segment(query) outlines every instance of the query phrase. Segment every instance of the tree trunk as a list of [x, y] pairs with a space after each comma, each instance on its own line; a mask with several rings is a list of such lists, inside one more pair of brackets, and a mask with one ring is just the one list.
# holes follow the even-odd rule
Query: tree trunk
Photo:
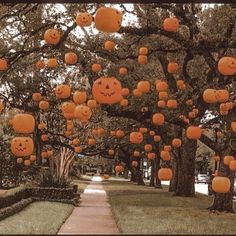
[[169, 192], [176, 192], [178, 180], [178, 167], [177, 163], [179, 162], [178, 159], [180, 158], [180, 154], [179, 150], [178, 150], [174, 152], [174, 156], [171, 161], [173, 174], [173, 177], [170, 182], [169, 188]]
[[161, 182], [158, 177], [157, 174], [158, 170], [161, 168], [160, 165], [160, 158], [156, 158], [154, 159], [155, 161], [155, 187], [158, 188], [162, 188]]
[[128, 176], [129, 170], [126, 166], [125, 168], [124, 173], [124, 178], [127, 179], [128, 179]]
[[189, 140], [183, 133], [182, 138], [182, 146], [180, 150], [181, 156], [177, 160], [177, 166], [178, 164], [177, 173], [177, 183], [175, 195], [178, 196], [190, 197], [194, 197], [195, 195], [195, 156], [197, 148], [197, 141], [195, 140]]

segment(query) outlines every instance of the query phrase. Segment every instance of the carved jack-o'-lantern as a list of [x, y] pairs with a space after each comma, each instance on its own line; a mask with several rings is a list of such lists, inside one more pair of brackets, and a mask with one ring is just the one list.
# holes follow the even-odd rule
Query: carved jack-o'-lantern
[[29, 137], [16, 137], [12, 139], [11, 144], [11, 151], [15, 156], [20, 157], [29, 156], [33, 153], [34, 145], [33, 140]]
[[13, 128], [16, 133], [20, 133], [27, 134], [34, 132], [35, 126], [35, 120], [33, 116], [29, 114], [25, 114], [24, 113], [20, 114], [17, 114], [13, 117], [12, 122]]
[[61, 99], [68, 98], [71, 94], [71, 88], [70, 86], [65, 84], [60, 84], [62, 85], [57, 85], [57, 87], [55, 89], [55, 93], [56, 97]]
[[73, 99], [76, 104], [80, 104], [85, 103], [87, 99], [87, 95], [85, 91], [81, 91], [77, 90], [78, 91], [75, 91], [73, 95]]
[[58, 30], [54, 29], [49, 29], [45, 31], [44, 36], [44, 40], [45, 40], [47, 44], [51, 45], [55, 45], [59, 43], [60, 39], [60, 32]]
[[112, 104], [120, 102], [122, 99], [123, 98], [121, 94], [122, 94], [122, 90], [121, 83], [114, 77], [104, 77], [97, 79], [94, 83], [92, 89], [92, 93], [94, 98], [98, 103], [105, 104]]
[[76, 106], [74, 114], [77, 119], [82, 122], [87, 122], [90, 118], [92, 114], [91, 109], [87, 106], [83, 105], [79, 105], [77, 106]]
[[130, 142], [133, 143], [138, 144], [142, 143], [143, 139], [143, 134], [140, 132], [131, 132], [130, 135]]
[[232, 57], [223, 57], [219, 60], [218, 65], [218, 69], [221, 74], [226, 75], [234, 75], [236, 72], [236, 58]]
[[62, 113], [63, 111], [63, 116], [67, 119], [73, 119], [74, 117], [74, 112], [76, 107], [75, 103], [71, 102], [64, 102], [61, 107]]
[[76, 17], [76, 22], [77, 26], [83, 27], [87, 27], [91, 26], [93, 19], [92, 15], [87, 12], [80, 12]]
[[96, 12], [95, 19], [94, 17], [95, 27], [100, 31], [106, 32], [108, 33], [112, 33], [116, 32], [120, 29], [122, 21], [122, 13], [116, 9], [114, 8], [104, 7], [100, 7]]

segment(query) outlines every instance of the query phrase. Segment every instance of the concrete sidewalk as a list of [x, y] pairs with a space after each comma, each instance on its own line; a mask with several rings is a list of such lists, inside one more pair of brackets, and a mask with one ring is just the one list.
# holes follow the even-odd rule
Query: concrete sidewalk
[[107, 196], [101, 183], [102, 180], [101, 177], [95, 176], [87, 187], [84, 192], [81, 196], [80, 205], [74, 209], [72, 213], [59, 230], [58, 234], [115, 234], [119, 234], [117, 226], [111, 211], [110, 205], [107, 201]]

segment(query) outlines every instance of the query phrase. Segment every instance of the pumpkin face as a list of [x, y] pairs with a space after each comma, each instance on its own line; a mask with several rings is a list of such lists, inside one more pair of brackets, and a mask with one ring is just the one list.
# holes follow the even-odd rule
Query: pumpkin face
[[230, 97], [228, 90], [224, 89], [222, 90], [216, 90], [216, 96], [217, 102], [223, 103], [221, 102], [227, 102], [229, 99], [229, 95]]
[[34, 145], [33, 140], [29, 137], [16, 137], [12, 139], [11, 144], [11, 151], [15, 156], [20, 157], [29, 156], [33, 153]]
[[21, 113], [23, 114], [18, 114], [13, 117], [12, 122], [13, 128], [16, 133], [21, 133], [26, 134], [33, 133], [35, 128], [35, 120], [33, 116], [29, 114], [25, 114]]
[[55, 45], [59, 43], [60, 39], [60, 32], [58, 30], [54, 29], [49, 29], [45, 31], [44, 36], [44, 40], [45, 40], [47, 44], [51, 45]]
[[2, 60], [0, 57], [0, 71], [4, 71], [8, 69], [8, 64], [6, 60], [2, 58]]
[[143, 142], [143, 134], [140, 132], [134, 132], [130, 133], [130, 142], [135, 144], [139, 144]]
[[66, 64], [71, 65], [73, 65], [77, 63], [78, 58], [76, 54], [72, 52], [68, 52], [70, 53], [66, 53], [64, 59]]
[[160, 168], [158, 172], [158, 179], [166, 181], [171, 180], [173, 176], [173, 173], [171, 169], [169, 168]]
[[80, 12], [76, 17], [76, 22], [77, 26], [83, 27], [87, 27], [91, 26], [93, 19], [92, 15], [87, 12]]
[[112, 33], [116, 32], [120, 29], [122, 21], [122, 13], [114, 8], [104, 7], [100, 7], [97, 11], [94, 20], [96, 29], [103, 32]]
[[230, 191], [230, 179], [226, 177], [224, 177], [217, 176], [213, 178], [212, 183], [212, 190], [217, 193], [226, 193]]
[[75, 91], [73, 95], [73, 100], [76, 104], [80, 104], [85, 103], [87, 99], [87, 95], [85, 91]]
[[64, 102], [61, 107], [62, 112], [69, 113], [73, 113], [75, 109], [76, 106], [75, 103], [71, 102]]
[[211, 103], [209, 104], [213, 103], [212, 104], [217, 102], [216, 94], [216, 90], [214, 89], [205, 89], [203, 95], [203, 100], [207, 103]]
[[48, 101], [45, 101], [43, 100], [39, 102], [39, 108], [42, 110], [47, 110], [49, 108], [49, 104]]
[[62, 85], [57, 85], [55, 89], [55, 94], [57, 98], [64, 99], [70, 97], [71, 93], [71, 88], [70, 86], [65, 84], [60, 84]]
[[224, 57], [220, 59], [218, 63], [218, 69], [221, 74], [224, 75], [228, 76], [233, 75], [236, 73], [236, 58], [230, 57]]
[[120, 102], [122, 99], [123, 98], [121, 94], [122, 94], [122, 88], [120, 83], [116, 78], [112, 77], [104, 77], [97, 79], [94, 83], [92, 89], [92, 93], [94, 98], [98, 103], [105, 104], [114, 104]]
[[74, 115], [76, 115], [74, 116], [82, 122], [86, 122], [90, 119], [92, 114], [91, 109], [87, 106], [83, 105], [80, 105], [76, 106]]
[[176, 17], [172, 17], [170, 18], [166, 18], [164, 21], [163, 26], [164, 30], [171, 32], [176, 32], [179, 28], [179, 21]]

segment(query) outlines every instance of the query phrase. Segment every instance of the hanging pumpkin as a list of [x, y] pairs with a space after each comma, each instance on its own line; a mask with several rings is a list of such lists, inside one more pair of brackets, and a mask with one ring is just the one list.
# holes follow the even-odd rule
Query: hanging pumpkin
[[160, 142], [161, 138], [159, 135], [155, 135], [153, 138], [154, 142]]
[[36, 156], [34, 155], [30, 155], [30, 162], [35, 162], [36, 160]]
[[42, 110], [47, 110], [49, 107], [49, 102], [44, 100], [43, 100], [39, 102], [39, 108]]
[[148, 59], [146, 55], [139, 55], [138, 58], [138, 63], [141, 64], [147, 64], [148, 63]]
[[217, 102], [216, 94], [216, 90], [214, 89], [205, 89], [203, 93], [203, 100], [207, 103], [208, 103], [212, 104]]
[[127, 99], [123, 99], [120, 101], [120, 105], [123, 107], [127, 107], [128, 105], [128, 100]]
[[236, 58], [232, 57], [223, 57], [219, 60], [218, 65], [218, 70], [222, 75], [231, 76], [229, 75], [234, 75], [236, 72]]
[[169, 145], [164, 145], [163, 150], [166, 151], [170, 152], [172, 149], [173, 148]]
[[156, 135], [155, 134], [155, 131], [150, 130], [149, 134], [152, 136]]
[[109, 155], [112, 156], [114, 155], [114, 150], [113, 149], [109, 149], [108, 152]]
[[231, 160], [229, 165], [229, 169], [233, 171], [236, 171], [236, 160]]
[[32, 100], [37, 101], [35, 102], [39, 102], [42, 98], [42, 95], [39, 93], [33, 93], [32, 96]]
[[182, 143], [181, 139], [176, 138], [172, 140], [172, 146], [176, 148], [181, 147]]
[[139, 83], [138, 81], [137, 89], [143, 93], [145, 93], [149, 92], [150, 88], [150, 84], [149, 81], [140, 81]]
[[230, 179], [226, 177], [223, 177], [217, 176], [213, 178], [212, 183], [212, 190], [217, 193], [228, 193], [230, 190], [231, 182], [230, 184]]
[[122, 89], [121, 84], [115, 77], [101, 77], [94, 82], [92, 89], [92, 93], [94, 98], [98, 103], [103, 104], [114, 104], [120, 102], [122, 99], [123, 98], [121, 94], [122, 93]]
[[224, 156], [223, 163], [224, 161], [224, 165], [229, 166], [231, 161], [234, 160], [234, 157], [232, 156], [227, 155], [229, 156]]
[[61, 106], [61, 109], [63, 113], [73, 113], [73, 115], [76, 107], [76, 106], [74, 102], [63, 102]]
[[41, 130], [45, 129], [46, 128], [46, 124], [42, 122], [38, 124], [38, 129]]
[[138, 162], [136, 161], [132, 161], [131, 164], [132, 167], [137, 167], [138, 166]]
[[0, 58], [0, 71], [4, 71], [8, 69], [8, 64], [6, 59], [2, 58]]
[[93, 21], [93, 16], [87, 12], [79, 12], [76, 17], [76, 22], [77, 26], [83, 27], [87, 27], [91, 26], [91, 25]]
[[163, 27], [165, 31], [174, 32], [176, 32], [179, 28], [179, 20], [175, 17], [169, 17], [171, 18], [167, 18], [164, 20]]
[[64, 99], [70, 97], [71, 93], [71, 89], [70, 85], [64, 84], [59, 84], [61, 85], [57, 85], [55, 89], [55, 93], [56, 97], [60, 99]]
[[92, 109], [96, 108], [97, 107], [97, 103], [96, 100], [92, 99], [91, 99], [87, 101], [87, 106]]
[[152, 150], [152, 145], [151, 144], [148, 144], [144, 145], [144, 150], [147, 152], [151, 152]]
[[56, 68], [58, 66], [58, 62], [56, 58], [49, 58], [47, 61], [47, 67], [51, 69], [54, 68]]
[[81, 104], [85, 103], [87, 99], [87, 95], [85, 91], [78, 91], [78, 90], [74, 92], [73, 97], [73, 101], [77, 104]]
[[122, 21], [122, 13], [116, 9], [114, 8], [104, 7], [100, 7], [96, 12], [94, 20], [96, 29], [103, 32], [112, 33], [119, 31]]
[[161, 91], [163, 92], [159, 92], [158, 96], [159, 100], [167, 100], [168, 98], [168, 93], [165, 91]]
[[116, 137], [120, 138], [125, 136], [124, 131], [122, 130], [117, 130], [116, 133]]
[[178, 68], [179, 67], [177, 63], [171, 62], [169, 63], [168, 64], [167, 70], [169, 72], [167, 73], [174, 74], [177, 72]]
[[115, 43], [112, 41], [107, 40], [106, 42], [105, 40], [104, 47], [107, 51], [112, 51], [115, 47]]
[[229, 99], [230, 94], [229, 94], [228, 90], [224, 89], [220, 90], [216, 90], [216, 96], [217, 102], [224, 103], [222, 102], [227, 102]]
[[116, 131], [110, 131], [110, 135], [113, 136], [117, 135], [116, 134]]
[[131, 134], [130, 132], [129, 139], [131, 143], [135, 143], [138, 144], [143, 142], [143, 134], [140, 132], [132, 132]]
[[65, 54], [64, 59], [65, 63], [68, 65], [73, 65], [77, 63], [78, 59], [77, 55], [76, 54], [72, 52], [69, 52]]
[[54, 29], [49, 29], [45, 31], [44, 35], [44, 39], [47, 44], [51, 45], [55, 45], [59, 43], [60, 39], [60, 32], [58, 30]]
[[234, 122], [231, 122], [231, 128], [234, 133], [236, 133], [236, 121], [232, 121]]
[[166, 106], [166, 102], [163, 100], [161, 100], [157, 102], [157, 107], [162, 108], [164, 108]]
[[121, 95], [124, 96], [128, 96], [129, 94], [129, 89], [127, 88], [122, 88], [122, 90]]
[[158, 172], [158, 178], [159, 180], [168, 181], [172, 179], [173, 175], [172, 169], [168, 168], [160, 168]]
[[29, 114], [21, 113], [23, 114], [17, 114], [13, 117], [12, 122], [13, 128], [16, 133], [29, 134], [34, 132], [35, 126], [35, 120], [33, 116]]
[[140, 131], [143, 135], [143, 133], [147, 133], [148, 131], [148, 129], [144, 127], [140, 127], [139, 129], [139, 133]]
[[214, 157], [213, 155], [213, 160], [219, 162], [220, 160], [220, 156], [219, 155], [215, 155]]
[[96, 143], [95, 139], [91, 138], [89, 139], [88, 140], [88, 145], [94, 146]]
[[160, 81], [162, 82], [156, 83], [156, 90], [159, 92], [166, 92], [168, 89], [168, 84], [164, 81]]
[[40, 69], [44, 69], [46, 65], [44, 61], [45, 60], [38, 60], [35, 64], [36, 68], [40, 70]]
[[152, 118], [152, 121], [154, 125], [163, 125], [165, 121], [165, 118], [163, 114], [161, 113], [155, 113]]
[[81, 153], [82, 152], [82, 148], [79, 146], [75, 147], [74, 146], [74, 151], [77, 153]]
[[152, 152], [150, 152], [147, 154], [147, 158], [150, 160], [152, 160], [156, 158], [156, 154]]
[[91, 69], [92, 69], [93, 72], [98, 73], [102, 70], [102, 68], [101, 64], [96, 63], [94, 64], [93, 64]]
[[169, 109], [176, 109], [178, 105], [177, 101], [173, 99], [169, 99], [171, 100], [168, 100], [166, 104]]
[[142, 92], [138, 89], [134, 89], [133, 91], [133, 95], [136, 97], [141, 97], [142, 96]]
[[142, 55], [147, 55], [148, 53], [148, 48], [146, 47], [141, 47], [139, 50], [139, 54]]
[[105, 130], [101, 127], [100, 126], [97, 130], [98, 136], [100, 137], [104, 135], [105, 134]]
[[189, 112], [188, 115], [189, 118], [195, 118], [196, 116], [197, 115], [193, 112]]
[[91, 110], [88, 106], [82, 105], [77, 105], [75, 109], [75, 110], [74, 114], [77, 119], [82, 122], [86, 122], [85, 123], [90, 119], [92, 114]]
[[20, 157], [30, 156], [33, 152], [34, 148], [34, 144], [32, 138], [28, 137], [16, 137], [11, 140], [11, 151], [15, 156]]
[[135, 150], [133, 154], [134, 157], [139, 157], [140, 156], [140, 152]]
[[72, 144], [75, 146], [79, 145], [80, 144], [80, 140], [77, 138], [76, 138], [72, 140]]
[[116, 173], [120, 173], [124, 171], [124, 167], [121, 165], [116, 165], [115, 167], [115, 171]]
[[192, 140], [196, 140], [200, 138], [202, 133], [202, 131], [200, 127], [196, 126], [189, 126], [186, 131], [186, 134], [187, 138], [191, 139]]
[[128, 69], [125, 67], [121, 67], [119, 70], [119, 74], [122, 76], [124, 76], [128, 74]]
[[164, 151], [161, 151], [160, 155], [163, 160], [166, 161], [170, 161], [171, 158], [170, 155], [169, 151], [168, 151], [162, 150]]
[[41, 135], [41, 140], [44, 141], [44, 142], [49, 140], [48, 137], [48, 135], [44, 134]]

